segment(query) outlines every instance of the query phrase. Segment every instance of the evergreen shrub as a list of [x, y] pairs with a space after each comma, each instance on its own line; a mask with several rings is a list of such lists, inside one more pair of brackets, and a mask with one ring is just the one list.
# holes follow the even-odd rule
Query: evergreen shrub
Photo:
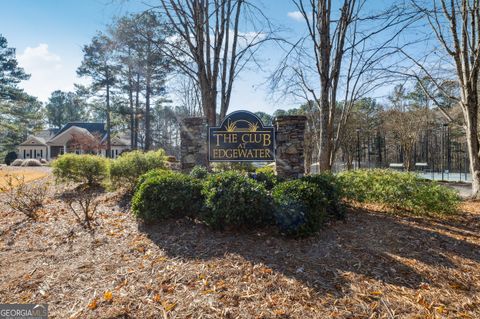
[[67, 181], [83, 183], [90, 185], [99, 184], [103, 183], [109, 174], [109, 163], [107, 159], [101, 156], [85, 154], [80, 155], [68, 153], [62, 155], [52, 163], [53, 173], [58, 181]]
[[211, 175], [205, 180], [203, 188], [203, 194], [205, 197], [205, 211], [202, 215], [202, 220], [208, 225], [216, 229], [222, 229], [226, 227], [253, 227], [264, 226], [272, 221], [273, 211], [271, 200], [264, 185], [253, 180], [246, 175], [236, 171], [231, 171]]
[[171, 219], [178, 219], [187, 216], [194, 217], [200, 212], [203, 206], [202, 185], [199, 180], [184, 174], [175, 172], [158, 170], [152, 171], [140, 178], [141, 183], [138, 185], [132, 200], [132, 210], [134, 215], [147, 221]]
[[432, 213], [445, 214], [450, 214], [456, 212], [460, 199], [458, 195], [455, 191], [436, 182], [420, 178], [417, 174], [401, 172], [385, 169], [377, 169], [369, 170], [363, 169], [342, 172], [338, 176], [339, 183], [341, 184], [346, 198], [360, 202], [375, 203], [383, 204], [393, 209], [406, 211], [415, 214], [428, 214]]

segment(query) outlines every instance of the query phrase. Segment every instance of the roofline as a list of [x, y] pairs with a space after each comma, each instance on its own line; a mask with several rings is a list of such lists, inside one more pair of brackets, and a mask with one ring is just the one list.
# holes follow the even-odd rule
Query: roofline
[[70, 127], [64, 131], [57, 135], [56, 135], [50, 139], [50, 140], [46, 142], [47, 145], [52, 143], [52, 140], [56, 139], [68, 132], [72, 129], [76, 128], [79, 129], [84, 130], [89, 134], [92, 136], [93, 136], [87, 129], [75, 126], [72, 126]]
[[[47, 146], [47, 141], [43, 142], [37, 137], [33, 135], [29, 135], [25, 141], [19, 144], [19, 146]], [[35, 141], [39, 143], [40, 144], [23, 144], [25, 143], [31, 139], [34, 139]]]

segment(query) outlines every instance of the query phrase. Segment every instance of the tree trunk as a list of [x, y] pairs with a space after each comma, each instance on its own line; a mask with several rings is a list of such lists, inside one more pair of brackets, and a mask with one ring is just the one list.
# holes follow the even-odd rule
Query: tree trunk
[[381, 137], [380, 132], [377, 131], [377, 144], [376, 142], [377, 150], [377, 167], [381, 167], [382, 165], [383, 160], [382, 157], [382, 152]]
[[202, 107], [207, 120], [209, 126], [215, 126], [216, 124], [216, 93], [214, 94], [210, 89], [207, 84], [207, 83], [206, 79], [205, 82], [200, 84], [200, 86], [202, 93]]
[[472, 177], [472, 198], [480, 199], [480, 147], [478, 137], [478, 130], [477, 126], [478, 120], [478, 114], [474, 111], [472, 113], [470, 108], [468, 111], [470, 116], [467, 119], [466, 128], [467, 144], [470, 161], [470, 170]]
[[134, 147], [135, 139], [135, 112], [133, 98], [133, 83], [131, 71], [131, 67], [129, 67], [129, 77], [128, 81], [129, 85], [128, 92], [129, 96], [130, 116], [130, 147], [132, 148]]
[[109, 80], [107, 75], [106, 95], [106, 121], [107, 141], [107, 147], [106, 154], [107, 152], [107, 157], [111, 157], [111, 130], [110, 109], [110, 86], [108, 82]]
[[140, 75], [141, 74], [137, 73], [136, 82], [135, 102], [135, 119], [134, 138], [134, 149], [138, 149], [138, 141], [139, 123], [139, 107], [140, 109], [139, 103], [140, 85], [139, 83], [140, 79]]
[[319, 165], [319, 170], [322, 172], [331, 170], [331, 146], [329, 124], [329, 109], [328, 94], [328, 90], [326, 87], [324, 92], [322, 89], [321, 97], [322, 95], [321, 107], [320, 130], [319, 153], [319, 157], [318, 161]]
[[[152, 136], [151, 135], [150, 114], [150, 105], [151, 85], [150, 74], [147, 74], [146, 80], [145, 109], [145, 148], [144, 146], [145, 151], [147, 151], [151, 149], [151, 140]], [[147, 73], [149, 72], [148, 70]]]
[[348, 152], [346, 157], [347, 161], [347, 170], [352, 170], [353, 168], [353, 154], [349, 153]]
[[413, 163], [413, 155], [412, 146], [410, 145], [405, 145], [403, 148], [404, 152], [403, 153], [403, 162], [405, 170], [408, 172], [412, 171]]

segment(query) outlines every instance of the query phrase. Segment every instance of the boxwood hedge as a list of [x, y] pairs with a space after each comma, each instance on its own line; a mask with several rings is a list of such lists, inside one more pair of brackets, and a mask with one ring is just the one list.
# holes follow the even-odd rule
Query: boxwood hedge
[[157, 170], [152, 172], [147, 173], [147, 176], [141, 178], [141, 182], [136, 189], [132, 202], [132, 211], [136, 216], [148, 221], [169, 219], [172, 218], [181, 218], [187, 216], [196, 216], [201, 210], [203, 205], [202, 186], [200, 181], [190, 176], [184, 174], [168, 171]]
[[275, 217], [276, 223], [282, 233], [290, 236], [299, 237], [307, 236], [319, 231], [322, 225], [328, 219], [328, 211], [330, 200], [325, 192], [313, 182], [298, 179], [281, 183], [273, 188], [272, 195], [276, 206]]
[[205, 197], [205, 204], [206, 208], [202, 216], [204, 222], [214, 228], [221, 229], [231, 226], [241, 227], [260, 226], [267, 224], [272, 221], [272, 207], [270, 198], [264, 185], [255, 181], [242, 173], [233, 171], [210, 175], [205, 181], [202, 192]]

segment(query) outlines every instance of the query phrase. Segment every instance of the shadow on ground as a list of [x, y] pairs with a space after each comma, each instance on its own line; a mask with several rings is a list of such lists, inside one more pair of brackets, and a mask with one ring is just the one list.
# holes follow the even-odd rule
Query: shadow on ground
[[356, 210], [349, 213], [346, 222], [338, 222], [328, 227], [316, 237], [302, 240], [287, 239], [262, 232], [239, 233], [235, 232], [215, 232], [202, 225], [186, 220], [153, 225], [140, 225], [140, 230], [148, 235], [150, 239], [170, 256], [190, 260], [209, 260], [222, 257], [229, 254], [239, 255], [254, 264], [261, 263], [287, 276], [301, 281], [321, 293], [341, 294], [344, 289], [348, 289], [348, 274], [352, 273], [398, 286], [417, 289], [424, 283], [434, 285], [429, 274], [411, 265], [420, 263], [430, 266], [445, 269], [459, 267], [457, 257], [480, 263], [480, 246], [451, 236], [462, 226], [444, 223], [441, 228], [435, 229], [412, 219], [386, 215], [363, 210]]

